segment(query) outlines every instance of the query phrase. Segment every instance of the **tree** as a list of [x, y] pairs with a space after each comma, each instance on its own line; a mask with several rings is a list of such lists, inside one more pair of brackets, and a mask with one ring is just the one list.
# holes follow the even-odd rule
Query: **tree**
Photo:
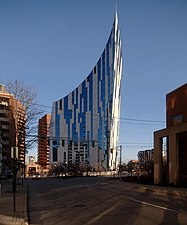
[[[41, 115], [44, 112], [42, 111], [37, 103], [37, 93], [34, 87], [28, 86], [25, 85], [24, 82], [16, 80], [10, 80], [5, 83], [5, 85], [8, 93], [13, 94], [14, 98], [17, 100], [24, 106], [26, 115], [25, 120], [25, 137], [26, 135], [25, 144], [25, 150], [26, 150], [30, 149], [37, 140], [38, 123], [38, 119]], [[17, 107], [14, 107], [13, 116], [15, 120], [19, 120], [18, 119]]]

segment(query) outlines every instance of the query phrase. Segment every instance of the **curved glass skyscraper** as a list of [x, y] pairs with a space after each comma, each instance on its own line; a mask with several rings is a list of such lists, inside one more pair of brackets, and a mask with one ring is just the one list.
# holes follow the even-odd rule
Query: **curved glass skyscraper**
[[72, 164], [79, 163], [88, 164], [97, 171], [116, 169], [117, 165], [117, 159], [119, 132], [120, 102], [121, 95], [120, 95], [122, 68], [122, 49], [120, 36], [120, 32], [118, 26], [118, 18], [116, 13], [111, 33], [105, 48], [102, 54], [94, 68], [82, 83], [73, 91], [63, 98], [53, 103], [53, 108], [51, 117], [50, 136], [51, 143], [50, 148], [50, 163], [65, 163]]

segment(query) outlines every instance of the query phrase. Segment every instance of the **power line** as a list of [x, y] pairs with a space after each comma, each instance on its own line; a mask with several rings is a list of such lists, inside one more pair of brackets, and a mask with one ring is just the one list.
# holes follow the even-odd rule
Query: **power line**
[[122, 120], [134, 121], [141, 122], [146, 122], [159, 123], [165, 123], [165, 121], [153, 120], [137, 119], [129, 118], [119, 118]]
[[129, 145], [134, 144], [139, 144], [137, 145], [142, 144], [151, 144], [152, 146], [152, 143], [146, 143], [148, 142], [144, 143], [139, 142], [141, 143], [136, 142], [138, 143], [134, 142], [128, 142], [130, 143], [126, 142], [128, 143], [121, 143], [122, 144], [128, 145], [127, 144]]
[[148, 126], [146, 125], [153, 126], [159, 126], [162, 124], [160, 123], [153, 123], [155, 124], [151, 123], [146, 122], [148, 123], [132, 123], [124, 122], [120, 122], [120, 124], [124, 124], [137, 125], [144, 125]]
[[[93, 140], [89, 138], [76, 138], [76, 139], [72, 137], [71, 138], [67, 137], [59, 136], [58, 137], [54, 136], [50, 137], [52, 136], [29, 135], [25, 135], [28, 137], [32, 137], [36, 139], [34, 140], [41, 141], [56, 141], [58, 146], [62, 140], [67, 141], [71, 141], [76, 144], [77, 144], [79, 141], [81, 145], [83, 144], [88, 146], [92, 146], [93, 142], [98, 144], [101, 143], [97, 140]], [[153, 148], [153, 143], [143, 142], [126, 142], [128, 143], [123, 142], [119, 142], [118, 145], [119, 146], [123, 146], [125, 148]]]
[[[120, 118], [114, 117], [114, 119], [124, 120], [129, 121], [141, 122], [145, 122], [145, 124], [137, 123], [129, 123], [127, 124], [142, 125], [149, 125], [146, 123], [154, 123], [165, 124], [165, 121], [158, 120], [154, 120], [142, 119], [133, 118], [119, 117]], [[49, 106], [36, 103], [33, 103], [33, 105], [36, 105], [47, 108], [54, 109], [54, 107], [53, 106]], [[95, 117], [99, 117], [99, 115], [97, 114], [93, 114], [90, 112], [84, 112], [85, 114], [89, 114], [88, 113]], [[120, 123], [125, 123], [121, 121], [120, 121]], [[64, 111], [64, 109], [60, 109], [63, 111]], [[156, 125], [154, 124], [149, 124], [152, 125]], [[103, 116], [106, 117], [107, 119], [107, 116]], [[125, 122], [126, 124], [128, 123], [126, 122]]]

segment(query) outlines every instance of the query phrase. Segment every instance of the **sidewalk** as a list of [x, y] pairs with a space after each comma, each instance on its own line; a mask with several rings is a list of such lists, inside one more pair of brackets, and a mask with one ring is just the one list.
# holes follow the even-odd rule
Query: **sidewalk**
[[27, 186], [25, 183], [22, 188], [22, 185], [17, 185], [17, 190], [15, 196], [16, 196], [15, 200], [16, 198], [15, 206], [16, 204], [15, 212], [13, 212], [13, 201], [12, 184], [11, 180], [7, 180], [9, 181], [3, 181], [3, 184], [0, 184], [0, 225], [28, 225], [27, 208]]
[[163, 186], [153, 185], [140, 184], [131, 182], [127, 182], [121, 181], [127, 184], [125, 185], [131, 189], [139, 189], [141, 191], [145, 191], [157, 193], [157, 194], [168, 195], [178, 196], [178, 197], [187, 199], [187, 188], [170, 187]]

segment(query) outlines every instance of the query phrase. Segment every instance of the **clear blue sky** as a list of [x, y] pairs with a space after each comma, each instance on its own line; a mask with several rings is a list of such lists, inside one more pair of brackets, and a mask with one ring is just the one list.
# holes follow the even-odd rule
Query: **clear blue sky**
[[[36, 88], [38, 93], [38, 103], [47, 106], [52, 106], [52, 102], [62, 98], [78, 86], [91, 71], [103, 51], [111, 29], [115, 12], [116, 0], [14, 0], [0, 0], [0, 81], [5, 81], [11, 79], [18, 79]], [[118, 12], [123, 48], [123, 68], [121, 114], [120, 145], [123, 145], [123, 160], [137, 159], [137, 151], [153, 148], [153, 131], [166, 127], [164, 123], [144, 122], [129, 119], [165, 121], [165, 95], [180, 86], [187, 82], [187, 0], [117, 0]], [[46, 114], [51, 112], [50, 108], [45, 108]]]

